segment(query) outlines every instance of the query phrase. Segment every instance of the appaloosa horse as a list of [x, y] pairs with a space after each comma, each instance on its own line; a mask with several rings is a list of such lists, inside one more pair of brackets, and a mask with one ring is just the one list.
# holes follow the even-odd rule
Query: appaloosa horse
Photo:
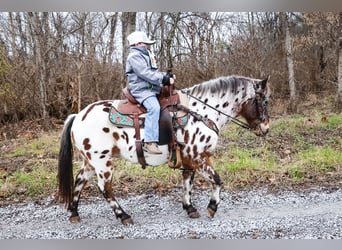
[[[191, 201], [191, 191], [196, 171], [212, 184], [213, 188], [207, 209], [210, 217], [215, 216], [220, 200], [220, 190], [222, 183], [220, 177], [214, 168], [211, 157], [218, 142], [219, 131], [227, 122], [231, 121], [249, 129], [259, 136], [267, 134], [269, 127], [269, 120], [267, 110], [268, 96], [269, 98], [268, 78], [261, 80], [238, 76], [227, 76], [207, 81], [189, 88], [178, 91], [184, 95], [188, 103], [188, 121], [185, 126], [177, 128], [175, 132], [177, 142], [181, 145], [181, 156], [184, 193], [183, 198], [183, 207], [190, 218], [196, 218], [200, 216]], [[90, 177], [96, 174], [99, 188], [116, 215], [124, 225], [133, 223], [131, 216], [124, 211], [114, 196], [112, 188], [112, 176], [114, 168], [112, 162], [114, 158], [123, 158], [134, 163], [138, 163], [135, 140], [136, 136], [135, 129], [131, 127], [118, 126], [111, 123], [108, 117], [110, 108], [115, 100], [102, 100], [90, 104], [77, 114], [72, 114], [66, 119], [61, 140], [58, 169], [59, 195], [71, 212], [70, 222], [79, 222], [78, 205], [81, 192]], [[170, 154], [167, 145], [158, 146], [164, 154], [159, 155], [145, 154], [146, 164], [152, 166], [160, 165], [167, 162]], [[73, 148], [72, 143], [74, 143], [83, 158], [83, 163], [74, 183], [72, 166]], [[238, 115], [243, 117], [247, 123], [237, 120]], [[142, 140], [144, 135], [143, 127], [140, 132]]]

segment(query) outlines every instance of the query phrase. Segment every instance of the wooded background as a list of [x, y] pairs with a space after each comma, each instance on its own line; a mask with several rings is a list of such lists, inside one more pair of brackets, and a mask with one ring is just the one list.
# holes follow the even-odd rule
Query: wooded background
[[51, 117], [63, 119], [69, 114], [76, 112], [91, 102], [101, 99], [116, 99], [122, 97], [121, 90], [126, 84], [124, 67], [128, 49], [126, 36], [134, 30], [142, 30], [158, 42], [153, 47], [161, 71], [172, 69], [177, 77], [176, 84], [178, 88], [188, 87], [201, 82], [224, 75], [240, 75], [261, 78], [271, 75], [272, 101], [282, 101], [286, 104], [281, 113], [296, 113], [298, 103], [314, 97], [319, 99], [328, 96], [334, 96], [338, 113], [342, 110], [342, 13], [314, 12], [310, 13], [288, 12], [269, 12], [227, 13], [213, 12], [205, 13], [183, 12], [176, 13], [126, 12], [115, 13], [81, 12], [1, 12], [0, 17], [0, 123], [16, 122], [25, 119], [40, 119], [44, 122]]

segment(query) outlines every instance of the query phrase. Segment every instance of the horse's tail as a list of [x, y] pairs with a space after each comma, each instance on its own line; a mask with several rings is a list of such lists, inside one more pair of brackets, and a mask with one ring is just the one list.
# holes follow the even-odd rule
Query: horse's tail
[[58, 166], [58, 195], [60, 200], [65, 204], [68, 209], [72, 200], [72, 198], [74, 187], [73, 166], [72, 162], [73, 158], [73, 148], [71, 138], [71, 128], [75, 118], [77, 114], [73, 114], [68, 116], [67, 120], [65, 121], [64, 126], [62, 133], [60, 146]]

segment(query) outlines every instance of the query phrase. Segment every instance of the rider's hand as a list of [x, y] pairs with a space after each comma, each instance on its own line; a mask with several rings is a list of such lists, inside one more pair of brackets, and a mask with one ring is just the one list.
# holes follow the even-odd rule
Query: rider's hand
[[163, 79], [162, 80], [162, 84], [166, 86], [169, 86], [171, 83], [171, 79], [174, 80], [167, 75], [164, 75]]

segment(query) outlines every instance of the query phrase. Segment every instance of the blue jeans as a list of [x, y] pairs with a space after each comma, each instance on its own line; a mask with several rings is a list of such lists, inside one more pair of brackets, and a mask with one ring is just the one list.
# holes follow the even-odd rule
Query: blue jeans
[[158, 100], [156, 96], [151, 96], [144, 100], [142, 104], [147, 109], [147, 113], [145, 118], [144, 139], [145, 142], [158, 142], [159, 140], [159, 125], [160, 109], [160, 105]]

